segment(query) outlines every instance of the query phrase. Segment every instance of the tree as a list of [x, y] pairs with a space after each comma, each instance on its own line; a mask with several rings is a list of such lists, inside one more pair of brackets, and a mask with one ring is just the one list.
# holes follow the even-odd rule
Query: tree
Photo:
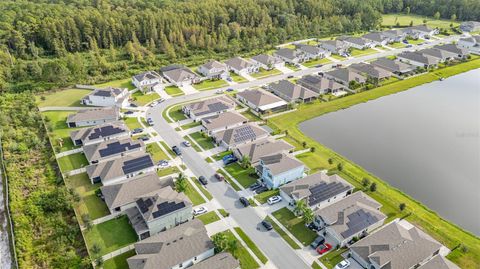
[[409, 15], [410, 13], [410, 8], [408, 5], [405, 9], [406, 14]]
[[439, 18], [440, 20], [440, 12], [438, 11], [434, 14], [433, 18], [434, 16], [434, 19], [438, 20]]
[[337, 167], [338, 171], [342, 171], [343, 169], [343, 164], [342, 163], [338, 163]]
[[91, 249], [91, 252], [95, 255], [93, 256], [97, 256], [101, 251], [102, 250], [100, 246], [96, 243], [94, 243]]
[[232, 239], [228, 241], [227, 246], [227, 247], [229, 251], [233, 256], [237, 257], [236, 254], [236, 253], [238, 249], [238, 241], [234, 238], [232, 238]]
[[456, 14], [452, 14], [451, 17], [451, 21], [456, 21], [457, 17], [457, 15]]
[[313, 154], [314, 153], [316, 149], [315, 147], [311, 147], [310, 150]]
[[227, 249], [228, 245], [228, 240], [227, 236], [223, 233], [218, 233], [214, 235], [213, 235], [212, 239], [215, 249], [215, 253], [218, 253], [223, 251]]
[[413, 20], [411, 20], [409, 25], [410, 27], [413, 26]]
[[309, 224], [313, 222], [315, 217], [315, 216], [312, 210], [308, 207], [306, 208], [305, 208], [303, 212], [302, 219], [304, 220], [305, 224]]
[[297, 215], [303, 215], [305, 211], [308, 207], [306, 204], [307, 203], [303, 200], [298, 200], [300, 201], [297, 201], [295, 206], [294, 213]]
[[377, 185], [375, 182], [371, 184], [369, 189], [370, 189], [371, 192], [375, 192], [377, 189]]
[[333, 164], [333, 160], [334, 159], [330, 158], [329, 157], [328, 162], [331, 166]]
[[404, 203], [400, 203], [399, 206], [400, 211], [404, 211], [406, 207], [406, 204]]
[[250, 157], [247, 155], [243, 155], [241, 162], [242, 165], [245, 169], [250, 168], [251, 164]]
[[179, 192], [185, 192], [188, 186], [188, 184], [187, 180], [183, 174], [181, 173], [179, 173], [179, 174], [176, 181], [175, 182], [175, 189]]
[[302, 143], [303, 148], [306, 148], [307, 147], [307, 143], [308, 142], [304, 141]]
[[370, 183], [370, 180], [368, 178], [364, 178], [363, 177], [362, 182], [363, 187], [367, 187]]

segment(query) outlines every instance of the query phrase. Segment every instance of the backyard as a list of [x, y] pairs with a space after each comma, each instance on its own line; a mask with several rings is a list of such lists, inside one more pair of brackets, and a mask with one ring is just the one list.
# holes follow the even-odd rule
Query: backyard
[[73, 149], [75, 148], [70, 138], [70, 132], [80, 128], [68, 128], [66, 123], [66, 119], [68, 115], [75, 112], [69, 111], [49, 111], [47, 112], [42, 112], [48, 131], [48, 136], [49, 136], [56, 154], [57, 153]]
[[225, 170], [237, 180], [244, 188], [248, 188], [253, 183], [257, 182], [257, 178], [258, 178], [253, 167], [246, 169], [242, 167], [237, 163], [233, 163], [225, 167]]
[[135, 255], [135, 250], [131, 250], [127, 252], [110, 259], [109, 259], [104, 262], [103, 269], [129, 269], [128, 264], [126, 260], [131, 257]]
[[62, 90], [55, 92], [48, 92], [44, 94], [38, 95], [36, 97], [38, 107], [47, 107], [51, 106], [62, 107], [67, 107], [84, 106], [80, 104], [80, 99], [93, 91], [86, 89], [77, 89], [73, 88], [69, 89]]
[[282, 208], [272, 213], [273, 216], [288, 230], [305, 246], [307, 246], [313, 242], [317, 236], [317, 234], [305, 226], [305, 223], [301, 217], [296, 217], [290, 210], [286, 208]]
[[58, 158], [57, 161], [59, 165], [61, 171], [64, 173], [77, 169], [84, 167], [88, 165], [88, 161], [87, 160], [82, 152], [79, 153], [71, 154]]

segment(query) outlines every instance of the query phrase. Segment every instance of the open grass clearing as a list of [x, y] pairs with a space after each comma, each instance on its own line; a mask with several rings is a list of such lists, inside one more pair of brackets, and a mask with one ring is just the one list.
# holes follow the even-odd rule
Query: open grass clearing
[[36, 95], [36, 99], [38, 107], [66, 107], [85, 106], [80, 104], [80, 99], [93, 91], [86, 89], [77, 89], [73, 88], [71, 89], [67, 89], [54, 92], [49, 92], [44, 94]]
[[184, 93], [179, 87], [175, 86], [166, 86], [164, 90], [167, 94], [173, 97], [178, 96], [184, 95]]
[[424, 24], [424, 20], [426, 20], [426, 24], [430, 27], [435, 28], [450, 28], [450, 23], [455, 27], [459, 25], [459, 22], [447, 20], [437, 20], [433, 18], [425, 16], [409, 14], [410, 15], [404, 14], [383, 14], [382, 17], [382, 26], [392, 26], [394, 27], [398, 25], [403, 26], [410, 26], [410, 23], [413, 22], [413, 25], [419, 25]]
[[138, 122], [138, 118], [134, 117], [128, 117], [124, 119], [124, 122], [130, 130], [133, 130], [137, 128], [143, 128], [139, 121]]
[[255, 255], [264, 265], [268, 260], [268, 259], [261, 251], [256, 245], [244, 232], [240, 227], [234, 227], [234, 229], [240, 237]]
[[305, 62], [301, 64], [307, 67], [313, 67], [320, 64], [322, 65], [327, 64], [332, 62], [327, 58], [323, 58], [319, 59], [315, 59], [307, 62]]
[[220, 220], [220, 219], [214, 210], [209, 212], [201, 215], [194, 217], [202, 221], [204, 225], [206, 225]]
[[42, 112], [42, 116], [43, 116], [46, 123], [49, 138], [50, 138], [54, 151], [57, 153], [69, 150], [76, 148], [70, 138], [70, 133], [81, 128], [69, 128], [66, 123], [67, 116], [76, 112], [72, 111], [49, 111], [47, 112]]
[[288, 230], [305, 246], [309, 245], [314, 241], [317, 236], [317, 234], [305, 226], [305, 223], [302, 218], [294, 215], [290, 210], [286, 208], [282, 208], [272, 213], [273, 216]]
[[160, 177], [162, 177], [177, 173], [179, 173], [180, 172], [178, 168], [175, 166], [171, 166], [169, 167], [157, 170], [157, 175]]
[[120, 79], [107, 82], [106, 83], [96, 84], [95, 87], [102, 88], [111, 87], [122, 88], [126, 88], [130, 90], [136, 89], [135, 88], [135, 87], [132, 83], [132, 79], [130, 78], [126, 78], [124, 79]]
[[372, 54], [378, 53], [380, 52], [374, 49], [370, 48], [369, 48], [361, 50], [353, 48], [352, 48], [350, 52], [351, 56], [355, 57], [358, 56], [362, 56]]
[[85, 156], [82, 152], [78, 152], [80, 153], [71, 154], [58, 158], [57, 160], [61, 171], [64, 173], [77, 169], [84, 167], [88, 165], [88, 162]]
[[248, 188], [253, 183], [257, 182], [258, 177], [255, 173], [255, 171], [253, 167], [246, 169], [242, 167], [237, 163], [232, 163], [225, 167], [224, 169], [237, 180], [237, 182], [241, 184], [244, 188]]
[[209, 90], [224, 87], [228, 85], [228, 83], [224, 80], [220, 79], [218, 80], [205, 80], [200, 83], [193, 85], [194, 88], [200, 91]]

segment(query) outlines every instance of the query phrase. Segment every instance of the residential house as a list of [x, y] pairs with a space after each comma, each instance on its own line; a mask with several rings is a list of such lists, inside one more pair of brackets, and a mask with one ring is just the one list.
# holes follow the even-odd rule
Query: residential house
[[460, 48], [468, 49], [470, 53], [479, 54], [480, 54], [480, 35], [473, 35], [473, 36], [460, 39], [457, 44]]
[[186, 222], [193, 218], [192, 211], [192, 204], [188, 197], [183, 193], [176, 192], [170, 185], [157, 191], [138, 198], [135, 202], [135, 207], [130, 208], [125, 211], [128, 217], [130, 222], [138, 236], [139, 240], [141, 240]]
[[475, 32], [480, 31], [480, 22], [474, 21], [465, 21], [460, 24], [460, 30], [464, 32]]
[[296, 83], [302, 86], [319, 94], [335, 93], [338, 92], [343, 91], [347, 89], [347, 87], [333, 80], [318, 76], [319, 75], [307, 75], [298, 80], [297, 81]]
[[398, 75], [402, 75], [410, 73], [415, 71], [416, 67], [412, 65], [402, 62], [398, 60], [394, 60], [386, 58], [379, 58], [372, 62], [371, 63], [372, 65], [377, 66], [381, 68], [389, 71], [393, 73]]
[[268, 92], [261, 90], [253, 89], [255, 90], [246, 90], [242, 92], [236, 93], [236, 99], [245, 104], [253, 110], [259, 113], [263, 114], [271, 111], [272, 112], [285, 110], [288, 108], [288, 104], [282, 99]]
[[347, 44], [347, 46], [355, 48], [361, 50], [374, 47], [374, 43], [367, 39], [365, 39], [361, 37], [341, 37], [337, 39], [340, 40]]
[[92, 127], [88, 127], [73, 131], [69, 134], [72, 141], [75, 146], [84, 146], [114, 139], [120, 139], [125, 138], [130, 136], [130, 132], [127, 127], [123, 121], [114, 121], [116, 122], [111, 122]]
[[200, 121], [203, 127], [203, 131], [209, 135], [224, 130], [237, 127], [242, 125], [248, 122], [248, 119], [242, 115], [236, 112], [229, 112], [231, 111], [204, 118]]
[[438, 65], [439, 61], [439, 59], [435, 57], [428, 55], [424, 55], [416, 51], [414, 52], [406, 51], [397, 55], [397, 59], [401, 61], [418, 67], [427, 68], [434, 67]]
[[153, 71], [147, 71], [136, 75], [132, 77], [132, 82], [135, 87], [143, 92], [152, 92], [156, 90], [161, 90], [163, 87], [162, 82], [163, 84], [163, 79], [157, 72]]
[[419, 269], [461, 269], [457, 265], [447, 259], [439, 254], [438, 254], [417, 268]]
[[284, 153], [276, 153], [276, 154], [264, 156], [260, 157], [259, 166], [260, 167], [257, 171], [261, 171], [261, 175], [260, 179], [268, 188], [272, 189], [276, 189], [283, 185], [301, 178], [304, 176], [305, 166], [304, 164], [295, 158], [288, 155]]
[[229, 70], [230, 71], [234, 72], [236, 74], [241, 75], [255, 73], [259, 71], [259, 67], [253, 63], [247, 60], [240, 57], [235, 57], [225, 61], [225, 63]]
[[94, 144], [86, 145], [83, 146], [83, 151], [86, 158], [90, 164], [94, 164], [100, 162], [127, 155], [131, 153], [140, 152], [145, 152], [145, 144], [140, 140], [134, 140], [130, 138], [124, 138], [120, 140], [109, 140]]
[[304, 55], [301, 51], [288, 48], [281, 48], [274, 52], [274, 56], [279, 58], [283, 60], [284, 62], [292, 64], [298, 64], [304, 61]]
[[154, 235], [148, 238], [134, 244], [136, 254], [126, 260], [130, 269], [176, 269], [185, 268], [201, 262], [214, 255], [214, 245], [208, 235], [205, 227], [200, 220], [195, 219], [160, 233]]
[[93, 126], [116, 121], [120, 119], [119, 109], [115, 107], [106, 107], [104, 108], [100, 108], [80, 110], [75, 113], [70, 114], [67, 118], [66, 123], [69, 128], [78, 127]]
[[154, 162], [149, 154], [141, 153], [127, 155], [126, 156], [87, 166], [86, 169], [87, 174], [92, 184], [99, 183], [101, 182], [104, 185], [108, 185], [117, 184], [132, 179], [136, 176], [146, 173], [155, 171], [156, 170]]
[[274, 83], [269, 84], [268, 88], [276, 95], [280, 97], [286, 101], [290, 103], [299, 102], [308, 103], [318, 98], [319, 94], [304, 87], [300, 85], [291, 82], [287, 80], [281, 80]]
[[209, 79], [225, 79], [229, 77], [229, 74], [227, 65], [218, 61], [214, 60], [212, 60], [198, 67], [198, 72]]
[[249, 158], [251, 166], [256, 168], [258, 173], [261, 174], [262, 171], [258, 170], [258, 165], [261, 157], [270, 155], [274, 155], [280, 153], [288, 153], [294, 150], [296, 148], [285, 141], [281, 139], [277, 140], [269, 139], [265, 139], [263, 140], [259, 140], [243, 145], [236, 147], [233, 152], [237, 159], [241, 160], [245, 157]]
[[425, 233], [406, 221], [397, 219], [372, 233], [366, 237], [350, 246], [349, 251], [350, 256], [365, 268], [384, 268], [395, 269], [416, 268], [438, 254], [442, 245]]
[[139, 176], [132, 180], [122, 183], [104, 186], [101, 187], [101, 192], [105, 202], [111, 214], [113, 214], [124, 211], [128, 209], [136, 206], [136, 201], [141, 197], [147, 197], [158, 193], [167, 186], [173, 187], [174, 183], [174, 179], [170, 177], [160, 179], [156, 173], [151, 172]]
[[227, 96], [221, 96], [212, 98], [191, 103], [187, 104], [182, 107], [183, 113], [195, 121], [229, 111], [233, 111], [235, 108], [235, 101]]
[[304, 200], [309, 207], [313, 210], [323, 208], [340, 200], [349, 195], [353, 192], [353, 186], [338, 175], [328, 175], [324, 171], [309, 175], [301, 179], [281, 187], [280, 190], [280, 194], [290, 206], [295, 206], [300, 200]]
[[350, 45], [340, 40], [326, 40], [324, 41], [320, 41], [322, 42], [318, 45], [322, 48], [329, 51], [334, 54], [344, 55], [344, 54], [348, 53], [349, 46]]
[[418, 51], [419, 53], [437, 58], [439, 62], [443, 63], [448, 61], [453, 60], [457, 57], [457, 54], [447, 51], [434, 48], [427, 48]]
[[230, 253], [226, 252], [222, 252], [213, 256], [193, 265], [193, 266], [189, 267], [189, 269], [240, 269], [240, 266], [239, 261], [234, 258]]
[[254, 56], [250, 59], [254, 64], [266, 70], [270, 70], [283, 67], [285, 63], [282, 59], [266, 54], [261, 54]]
[[367, 40], [374, 46], [384, 46], [388, 44], [390, 40], [390, 38], [385, 35], [381, 32], [371, 32], [362, 36], [363, 39]]
[[324, 58], [331, 55], [331, 52], [320, 47], [316, 46], [301, 44], [297, 44], [299, 45], [296, 45], [297, 50], [301, 51], [303, 53], [304, 57], [304, 61], [307, 61], [320, 58]]
[[128, 103], [129, 92], [127, 88], [122, 89], [118, 88], [109, 87], [101, 89], [96, 89], [81, 99], [81, 104], [90, 106], [109, 107], [115, 107], [113, 106], [121, 107]]
[[439, 30], [437, 29], [433, 29], [425, 25], [415, 25], [417, 26], [412, 26], [404, 29], [404, 31], [407, 35], [408, 36], [415, 39], [419, 38], [423, 38], [430, 37], [436, 34], [438, 34]]
[[314, 212], [316, 225], [320, 228], [320, 232], [325, 234], [331, 239], [330, 242], [339, 247], [344, 247], [355, 238], [357, 239], [364, 237], [372, 231], [383, 225], [387, 216], [380, 211], [382, 205], [361, 191], [358, 191], [338, 201], [323, 208], [319, 209]]
[[382, 34], [388, 39], [388, 43], [399, 42], [401, 42], [406, 39], [407, 35], [405, 30], [401, 29], [393, 29], [391, 30], [383, 31]]
[[438, 45], [434, 46], [434, 49], [437, 49], [443, 51], [443, 52], [452, 56], [458, 59], [465, 59], [469, 54], [469, 53], [468, 49], [463, 48], [455, 44], [441, 44], [443, 45]]
[[366, 82], [366, 77], [363, 76], [347, 68], [341, 68], [339, 69], [335, 69], [331, 71], [324, 73], [325, 78], [334, 80], [337, 82], [346, 86], [349, 86], [352, 81], [354, 81], [359, 84], [362, 84]]
[[371, 64], [365, 63], [353, 63], [355, 64], [351, 64], [348, 68], [353, 70], [353, 71], [364, 75], [368, 77], [376, 80], [380, 80], [387, 79], [392, 76], [391, 72], [382, 68]]
[[251, 123], [246, 123], [246, 124], [233, 128], [221, 131], [214, 133], [212, 137], [217, 144], [227, 149], [232, 149], [241, 145], [245, 144], [268, 137], [269, 133], [262, 128], [255, 124]]
[[198, 83], [201, 81], [201, 78], [196, 74], [192, 71], [186, 67], [177, 65], [173, 65], [162, 68], [161, 69], [162, 74], [165, 79], [175, 86], [180, 87], [187, 85], [190, 85]]

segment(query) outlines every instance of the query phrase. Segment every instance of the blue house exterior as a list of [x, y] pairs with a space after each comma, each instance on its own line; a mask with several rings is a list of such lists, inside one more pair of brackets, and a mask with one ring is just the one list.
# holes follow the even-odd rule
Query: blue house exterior
[[[260, 158], [260, 164], [262, 169], [261, 180], [265, 183], [268, 188], [272, 189], [276, 189], [280, 186], [303, 177], [304, 173], [305, 167], [303, 163], [293, 158], [287, 156], [283, 154], [279, 154], [275, 155]], [[271, 158], [274, 157], [275, 159]]]

